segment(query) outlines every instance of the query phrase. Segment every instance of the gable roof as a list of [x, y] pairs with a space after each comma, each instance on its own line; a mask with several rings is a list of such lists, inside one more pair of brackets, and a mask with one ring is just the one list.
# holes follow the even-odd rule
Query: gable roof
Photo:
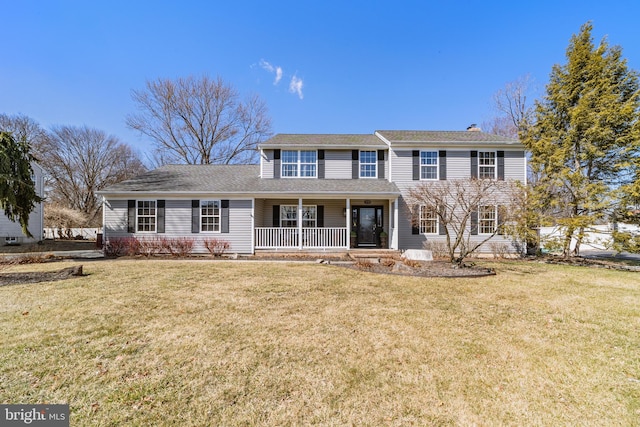
[[392, 145], [411, 146], [416, 145], [435, 144], [458, 145], [507, 145], [522, 146], [518, 140], [498, 135], [491, 134], [479, 131], [417, 131], [395, 130], [378, 130], [375, 134]]
[[259, 177], [260, 169], [259, 165], [166, 165], [97, 192], [102, 195], [149, 194], [201, 194], [276, 195], [293, 195], [344, 196], [351, 195], [384, 196], [396, 196], [400, 194], [396, 185], [386, 180], [378, 179], [313, 179], [297, 178], [265, 179]]
[[345, 149], [358, 148], [380, 148], [378, 149], [388, 148], [387, 144], [379, 138], [373, 134], [277, 134], [260, 145], [260, 148], [306, 148], [341, 148]]

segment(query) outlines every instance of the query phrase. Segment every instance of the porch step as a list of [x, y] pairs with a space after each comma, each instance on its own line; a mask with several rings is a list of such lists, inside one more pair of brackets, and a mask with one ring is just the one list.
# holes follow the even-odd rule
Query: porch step
[[356, 260], [371, 260], [385, 258], [400, 258], [401, 252], [397, 250], [389, 249], [349, 249], [348, 254], [352, 259]]

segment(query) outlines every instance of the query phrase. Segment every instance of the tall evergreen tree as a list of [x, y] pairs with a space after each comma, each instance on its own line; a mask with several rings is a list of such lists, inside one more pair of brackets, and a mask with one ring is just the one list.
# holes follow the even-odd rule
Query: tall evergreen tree
[[34, 159], [30, 151], [28, 143], [23, 140], [16, 141], [10, 132], [0, 132], [0, 207], [11, 221], [19, 221], [23, 232], [26, 236], [33, 237], [28, 229], [29, 215], [34, 208], [36, 203], [42, 201], [35, 191], [35, 184], [32, 178], [33, 172], [31, 163]]
[[572, 37], [566, 53], [567, 64], [553, 66], [545, 97], [536, 103], [534, 122], [521, 133], [522, 141], [531, 153], [531, 167], [541, 177], [535, 190], [535, 203], [544, 210], [552, 213], [552, 220], [564, 229], [563, 249], [565, 256], [569, 256], [571, 239], [577, 237], [576, 253], [586, 227], [601, 219], [614, 207], [616, 191], [634, 180], [634, 167], [640, 152], [640, 142], [638, 138], [640, 103], [638, 74], [628, 68], [620, 47], [609, 47], [605, 38], [595, 47], [591, 34], [593, 26], [588, 22], [582, 26], [579, 34]]

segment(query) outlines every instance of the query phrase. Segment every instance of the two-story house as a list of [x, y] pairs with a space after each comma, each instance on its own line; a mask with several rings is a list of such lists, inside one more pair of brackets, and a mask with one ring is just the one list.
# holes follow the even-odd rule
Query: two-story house
[[[104, 199], [104, 240], [134, 236], [139, 239], [159, 237], [191, 237], [198, 243], [207, 238], [217, 238], [230, 242], [230, 252], [251, 254], [261, 250], [323, 250], [380, 247], [380, 234], [386, 234], [389, 249], [421, 249], [425, 241], [443, 239], [434, 226], [429, 225], [430, 218], [421, 218], [425, 226], [416, 227], [406, 198], [410, 187], [426, 182], [464, 178], [526, 180], [526, 162], [523, 147], [518, 141], [477, 131], [378, 131], [368, 135], [307, 135], [279, 134], [260, 145], [260, 165], [167, 165], [110, 187], [100, 192]], [[196, 250], [204, 252], [204, 246], [196, 244]], [[503, 235], [494, 239], [507, 239]]]

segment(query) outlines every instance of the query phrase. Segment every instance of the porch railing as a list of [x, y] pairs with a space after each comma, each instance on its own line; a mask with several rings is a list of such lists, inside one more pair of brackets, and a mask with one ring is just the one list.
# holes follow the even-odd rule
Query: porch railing
[[346, 248], [348, 243], [346, 227], [302, 228], [301, 236], [298, 228], [292, 227], [257, 227], [255, 230], [255, 249], [295, 249], [300, 248], [300, 242], [303, 249], [316, 248], [326, 249], [329, 248]]

